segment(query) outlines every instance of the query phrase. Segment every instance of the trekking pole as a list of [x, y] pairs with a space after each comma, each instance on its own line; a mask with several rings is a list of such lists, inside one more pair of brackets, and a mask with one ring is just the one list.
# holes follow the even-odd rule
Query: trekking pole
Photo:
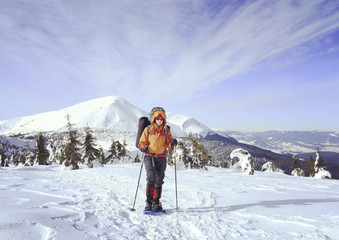
[[178, 201], [177, 186], [177, 178], [176, 163], [177, 158], [176, 145], [175, 148], [175, 157], [174, 161], [175, 171], [175, 184], [176, 200], [176, 209], [178, 213]]
[[141, 166], [139, 176], [136, 190], [135, 197], [134, 201], [133, 206], [130, 210], [132, 211], [136, 211], [135, 206], [137, 195], [139, 186], [140, 180], [141, 175], [144, 161], [145, 155], [145, 153], [143, 153], [142, 163]]

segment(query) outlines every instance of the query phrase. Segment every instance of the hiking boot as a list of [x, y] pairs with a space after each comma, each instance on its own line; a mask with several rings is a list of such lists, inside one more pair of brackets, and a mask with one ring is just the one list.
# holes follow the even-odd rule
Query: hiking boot
[[156, 199], [154, 203], [153, 202], [152, 210], [155, 211], [159, 211], [163, 209], [162, 206], [162, 205], [159, 199]]
[[145, 209], [147, 211], [152, 211], [153, 201], [148, 201], [147, 199]]

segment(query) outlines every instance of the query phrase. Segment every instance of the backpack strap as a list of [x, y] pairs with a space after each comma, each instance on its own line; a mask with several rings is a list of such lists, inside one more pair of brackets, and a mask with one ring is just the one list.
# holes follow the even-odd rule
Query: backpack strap
[[[164, 129], [165, 133], [165, 138], [166, 136], [165, 140], [166, 148], [167, 146], [167, 142], [168, 132], [170, 128], [169, 126], [165, 125]], [[151, 125], [146, 126], [148, 127], [148, 136], [150, 136], [150, 127]]]

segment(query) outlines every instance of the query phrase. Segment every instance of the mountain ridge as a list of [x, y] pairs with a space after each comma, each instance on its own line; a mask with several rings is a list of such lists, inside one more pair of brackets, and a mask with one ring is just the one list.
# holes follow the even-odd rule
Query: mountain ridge
[[[66, 123], [67, 125], [66, 115], [69, 114], [71, 123], [77, 128], [82, 128], [88, 126], [92, 128], [110, 128], [125, 131], [136, 132], [138, 125], [138, 121], [141, 116], [148, 116], [148, 111], [142, 110], [128, 102], [122, 98], [117, 96], [109, 96], [107, 97], [97, 98], [80, 103], [55, 111], [45, 112], [23, 117], [18, 117], [6, 120], [0, 121], [0, 135], [11, 136], [21, 134], [29, 134], [41, 132], [61, 132], [66, 131]], [[215, 131], [193, 118], [171, 112], [166, 112], [168, 124], [171, 128], [173, 135], [177, 137], [187, 137], [190, 133], [194, 134], [200, 138], [203, 138], [209, 135], [218, 135]]]

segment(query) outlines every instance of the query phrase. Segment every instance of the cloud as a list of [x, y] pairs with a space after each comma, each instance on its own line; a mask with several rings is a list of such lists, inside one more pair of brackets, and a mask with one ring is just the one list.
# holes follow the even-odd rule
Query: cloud
[[[78, 83], [79, 88], [83, 86], [100, 95], [109, 95], [113, 93], [126, 97], [135, 103], [140, 98], [146, 101], [163, 100], [173, 96], [178, 100], [189, 99], [208, 86], [229, 80], [233, 76], [252, 70], [262, 63], [272, 61], [285, 56], [297, 48], [304, 58], [314, 53], [305, 44], [339, 29], [338, 1], [240, 1], [217, 2], [212, 6], [210, 1], [195, 0], [167, 1], [146, 0], [142, 1], [127, 0], [121, 1], [45, 1], [33, 0], [31, 1], [5, 1], [0, 11], [0, 25], [1, 29], [0, 44], [0, 62], [10, 66], [20, 68], [24, 79], [48, 85], [53, 84], [61, 89], [70, 81]], [[9, 76], [0, 76], [12, 81]]]

